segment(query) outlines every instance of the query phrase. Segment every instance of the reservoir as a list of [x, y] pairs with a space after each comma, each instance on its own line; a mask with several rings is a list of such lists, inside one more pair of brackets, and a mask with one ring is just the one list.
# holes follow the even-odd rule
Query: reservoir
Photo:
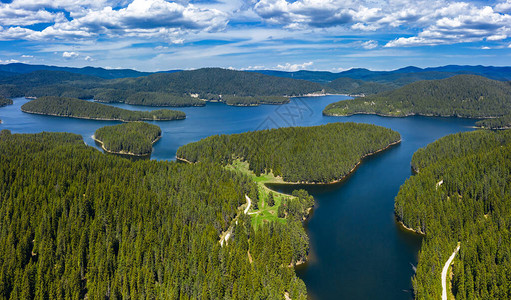
[[[310, 239], [311, 254], [307, 263], [297, 267], [297, 274], [306, 283], [309, 295], [313, 299], [412, 299], [411, 279], [422, 237], [404, 230], [395, 222], [393, 211], [394, 199], [401, 185], [411, 174], [410, 163], [413, 152], [439, 138], [452, 133], [472, 130], [475, 120], [454, 118], [413, 117], [393, 118], [365, 115], [345, 117], [329, 117], [321, 115], [323, 108], [330, 103], [349, 98], [344, 96], [324, 96], [320, 97], [294, 98], [290, 103], [278, 106], [266, 105], [255, 107], [234, 107], [219, 103], [209, 103], [204, 107], [176, 108], [187, 113], [187, 120], [160, 122], [151, 122], [161, 127], [163, 136], [155, 145], [151, 158], [158, 160], [173, 160], [178, 147], [211, 135], [237, 133], [270, 128], [296, 126], [311, 126], [335, 122], [362, 122], [387, 127], [399, 132], [403, 142], [385, 151], [366, 158], [353, 174], [338, 184], [299, 186], [308, 190], [316, 199], [316, 206], [305, 226]], [[99, 149], [91, 137], [100, 126], [119, 124], [114, 121], [101, 121], [54, 117], [22, 113], [20, 107], [29, 100], [17, 97], [12, 105], [0, 108], [0, 130], [8, 129], [15, 133], [32, 133], [44, 131], [72, 132], [82, 135], [87, 144]], [[156, 108], [115, 104], [114, 106], [135, 110], [151, 110]], [[288, 193], [298, 186], [278, 185], [271, 188]]]

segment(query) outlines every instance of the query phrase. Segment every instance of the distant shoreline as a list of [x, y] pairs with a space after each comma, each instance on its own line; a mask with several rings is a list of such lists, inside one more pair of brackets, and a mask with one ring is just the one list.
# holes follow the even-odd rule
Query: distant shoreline
[[[399, 118], [403, 118], [413, 116], [433, 117], [448, 118], [459, 118], [474, 119], [481, 120], [486, 119], [499, 118], [494, 116], [480, 116], [476, 117], [462, 116], [457, 114], [451, 115], [438, 115], [434, 114], [416, 113], [410, 113], [403, 115], [395, 115], [373, 112], [357, 112], [346, 114], [342, 114], [330, 113], [326, 111], [322, 111], [324, 116], [340, 117], [345, 117], [357, 115], [375, 115], [383, 117]], [[481, 127], [473, 126], [476, 128], [483, 128]]]
[[[84, 119], [89, 120], [110, 121], [119, 121], [127, 123], [127, 122], [131, 122], [133, 121], [122, 120], [124, 119], [104, 118], [82, 117], [83, 116], [62, 115], [50, 113], [46, 113], [30, 111], [26, 110], [27, 109], [20, 108], [21, 112], [39, 115], [43, 115], [68, 118]], [[145, 118], [138, 120], [134, 120], [137, 121], [167, 121], [182, 120], [186, 119], [186, 116], [182, 118], [179, 117], [174, 119], [153, 119]]]

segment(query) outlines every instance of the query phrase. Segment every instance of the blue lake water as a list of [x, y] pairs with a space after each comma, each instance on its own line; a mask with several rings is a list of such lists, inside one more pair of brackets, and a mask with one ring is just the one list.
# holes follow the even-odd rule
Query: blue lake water
[[[309, 262], [297, 268], [298, 275], [305, 281], [311, 299], [412, 299], [411, 288], [412, 264], [416, 265], [421, 238], [400, 228], [394, 219], [393, 204], [400, 186], [411, 175], [410, 162], [413, 152], [441, 137], [453, 133], [472, 130], [475, 121], [467, 119], [418, 117], [392, 118], [369, 115], [361, 115], [346, 117], [328, 117], [321, 114], [327, 104], [348, 98], [343, 96], [322, 96], [324, 97], [294, 98], [290, 103], [278, 106], [266, 105], [255, 107], [234, 107], [219, 103], [209, 103], [204, 107], [176, 108], [187, 113], [187, 120], [160, 122], [151, 122], [161, 127], [164, 136], [155, 144], [151, 158], [159, 160], [173, 160], [178, 147], [211, 135], [237, 133], [261, 129], [294, 126], [311, 126], [335, 122], [358, 122], [379, 125], [398, 131], [402, 137], [402, 143], [376, 155], [366, 158], [354, 173], [343, 182], [331, 185], [304, 186], [316, 199], [316, 207], [306, 226], [311, 242], [311, 252]], [[85, 143], [98, 148], [91, 136], [99, 127], [120, 123], [113, 121], [99, 121], [45, 116], [22, 113], [20, 107], [29, 100], [18, 97], [13, 105], [0, 108], [0, 129], [8, 129], [15, 133], [32, 133], [44, 131], [65, 131], [83, 135]], [[115, 106], [133, 110], [151, 110], [156, 108], [115, 104]], [[273, 186], [280, 191], [289, 192], [297, 186]]]

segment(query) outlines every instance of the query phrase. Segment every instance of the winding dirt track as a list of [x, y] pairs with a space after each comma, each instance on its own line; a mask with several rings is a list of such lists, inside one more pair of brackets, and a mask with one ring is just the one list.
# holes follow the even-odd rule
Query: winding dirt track
[[451, 264], [460, 248], [460, 243], [458, 243], [458, 245], [443, 267], [441, 276], [442, 282], [442, 300], [448, 300], [447, 293], [447, 284], [446, 282], [447, 278], [447, 274], [449, 267]]

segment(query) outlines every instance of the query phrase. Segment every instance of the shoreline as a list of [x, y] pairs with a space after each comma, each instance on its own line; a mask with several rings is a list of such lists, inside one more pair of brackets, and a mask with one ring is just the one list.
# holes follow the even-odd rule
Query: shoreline
[[399, 224], [401, 228], [407, 231], [409, 231], [418, 235], [422, 236], [426, 236], [427, 235], [423, 232], [419, 230], [416, 230], [406, 226], [403, 222], [399, 220], [396, 214], [394, 212], [395, 216], [395, 221]]
[[148, 119], [150, 118], [131, 121], [127, 121], [122, 119], [104, 118], [80, 117], [82, 116], [79, 116], [61, 115], [50, 113], [45, 113], [30, 111], [20, 108], [21, 112], [39, 115], [53, 116], [58, 117], [70, 118], [83, 119], [89, 120], [110, 121], [118, 121], [126, 123], [128, 122], [145, 121], [167, 121], [182, 120], [186, 119], [186, 115], [184, 118], [166, 119]]
[[[128, 155], [132, 156], [141, 157], [150, 156], [152, 153], [152, 147], [150, 152], [146, 154], [137, 154], [129, 152], [122, 152], [124, 151], [118, 152], [106, 149], [104, 145], [104, 142], [98, 139], [96, 139], [95, 135], [92, 135], [91, 138], [95, 141], [101, 144], [101, 148], [105, 151], [112, 154]], [[159, 135], [155, 140], [151, 142], [151, 146], [152, 145], [158, 141], [162, 136], [163, 135]]]
[[[487, 117], [488, 116], [479, 116], [475, 117], [463, 116], [457, 114], [451, 115], [438, 115], [434, 114], [416, 113], [410, 113], [402, 115], [395, 115], [373, 112], [355, 112], [346, 114], [342, 114], [330, 113], [326, 111], [321, 112], [324, 116], [337, 117], [347, 117], [357, 115], [374, 115], [382, 117], [399, 118], [403, 118], [413, 116], [433, 117], [448, 118], [460, 118], [480, 120], [498, 118], [500, 117], [491, 116]], [[474, 126], [474, 128], [484, 128], [482, 127]]]
[[[385, 147], [361, 156], [358, 162], [354, 166], [353, 168], [340, 178], [329, 182], [312, 182], [308, 181], [296, 182], [291, 182], [285, 181], [280, 177], [274, 177], [278, 180], [271, 180], [265, 183], [275, 184], [296, 185], [302, 184], [307, 185], [324, 185], [335, 184], [340, 182], [344, 180], [354, 172], [362, 162], [364, 158], [378, 153], [386, 150], [397, 144], [401, 143], [402, 139], [401, 138], [397, 141], [393, 142], [389, 144]], [[180, 161], [188, 163], [193, 164], [193, 163], [184, 158], [178, 157], [176, 154], [176, 160], [180, 160]]]

